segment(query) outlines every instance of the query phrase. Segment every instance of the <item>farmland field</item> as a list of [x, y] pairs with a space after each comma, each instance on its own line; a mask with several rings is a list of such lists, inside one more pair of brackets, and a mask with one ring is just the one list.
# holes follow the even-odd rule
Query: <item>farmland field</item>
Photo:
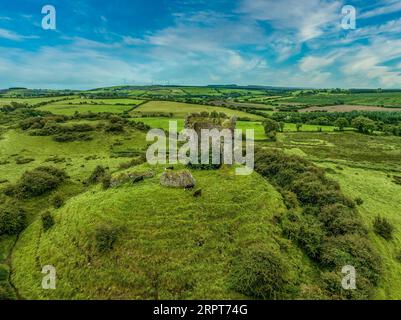
[[312, 112], [316, 111], [333, 112], [342, 112], [363, 111], [373, 111], [394, 112], [400, 112], [401, 108], [396, 108], [394, 107], [390, 108], [386, 108], [375, 106], [352, 105], [351, 105], [333, 105], [335, 106], [310, 107], [302, 109], [300, 109], [300, 112]]
[[188, 113], [200, 112], [205, 111], [210, 113], [211, 111], [222, 112], [229, 116], [246, 117], [253, 119], [261, 119], [261, 117], [250, 114], [240, 111], [234, 111], [226, 108], [195, 104], [190, 104], [173, 102], [165, 101], [152, 101], [141, 105], [130, 113], [134, 116], [137, 114], [145, 114], [163, 113], [167, 114], [172, 113], [174, 117], [185, 117]]
[[34, 105], [39, 103], [53, 101], [68, 99], [70, 98], [68, 97], [58, 97], [30, 98], [1, 98], [0, 96], [0, 107], [7, 105], [9, 105], [13, 102], [30, 105]]

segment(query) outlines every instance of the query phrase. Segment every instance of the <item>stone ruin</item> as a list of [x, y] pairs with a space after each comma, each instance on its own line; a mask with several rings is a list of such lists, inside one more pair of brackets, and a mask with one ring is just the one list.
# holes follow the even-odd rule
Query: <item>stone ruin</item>
[[[185, 120], [185, 128], [195, 130], [199, 137], [202, 129], [206, 129], [210, 130], [215, 129], [219, 130], [226, 129], [230, 129], [233, 135], [236, 126], [237, 118], [234, 116], [229, 118], [223, 113], [218, 113], [214, 111], [211, 113], [206, 112], [198, 113], [193, 113], [188, 115]], [[195, 187], [196, 182], [191, 173], [187, 170], [183, 170], [175, 172], [174, 170], [170, 170], [166, 168], [165, 172], [161, 176], [160, 181], [161, 185], [169, 187], [183, 188], [187, 189]]]
[[185, 119], [185, 129], [194, 129], [197, 133], [199, 135], [202, 129], [210, 129], [208, 130], [216, 129], [220, 130], [225, 129], [230, 129], [233, 133], [236, 126], [237, 118], [234, 116], [229, 118], [223, 113], [218, 113], [215, 111], [209, 114], [208, 112], [194, 113], [189, 114]]

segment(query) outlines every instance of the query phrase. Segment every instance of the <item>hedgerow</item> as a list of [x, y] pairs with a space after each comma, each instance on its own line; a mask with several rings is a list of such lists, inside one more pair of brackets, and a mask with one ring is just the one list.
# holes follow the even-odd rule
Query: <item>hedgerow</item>
[[[367, 298], [378, 281], [381, 269], [381, 260], [377, 252], [373, 247], [367, 235], [367, 229], [362, 223], [357, 211], [355, 202], [343, 195], [338, 183], [325, 176], [324, 170], [317, 167], [305, 159], [278, 151], [273, 151], [258, 149], [255, 153], [255, 170], [274, 184], [283, 195], [283, 199], [288, 199], [289, 195], [295, 195], [300, 205], [299, 209], [294, 207], [297, 201], [286, 202], [289, 211], [281, 220], [282, 231], [285, 236], [295, 242], [304, 250], [305, 254], [313, 260], [322, 271], [321, 288], [329, 296], [339, 298]], [[351, 294], [337, 285], [333, 286], [327, 286], [327, 274], [332, 278], [335, 274], [337, 284], [341, 284], [341, 274], [336, 274], [344, 265], [350, 265], [355, 267], [358, 273], [358, 294]]]

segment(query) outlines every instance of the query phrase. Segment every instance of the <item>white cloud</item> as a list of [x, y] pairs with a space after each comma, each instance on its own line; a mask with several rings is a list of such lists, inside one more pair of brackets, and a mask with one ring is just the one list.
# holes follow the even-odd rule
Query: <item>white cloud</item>
[[301, 59], [301, 61], [299, 65], [300, 70], [304, 72], [308, 72], [318, 70], [320, 70], [332, 64], [335, 60], [335, 55], [331, 55], [331, 56], [320, 57], [316, 56], [307, 56]]
[[339, 14], [341, 6], [341, 1], [307, 0], [300, 1], [296, 0], [286, 0], [282, 1], [270, 0], [243, 0], [239, 10], [240, 12], [248, 15], [256, 20], [267, 21], [276, 29], [294, 32], [298, 41], [303, 42], [317, 37], [323, 34], [324, 30], [333, 26], [333, 23], [340, 23], [340, 18]]
[[389, 14], [396, 12], [401, 11], [401, 2], [398, 0], [390, 0], [379, 3], [379, 7], [376, 8], [365, 12], [358, 16], [358, 18], [367, 18], [374, 17], [382, 15]]
[[17, 33], [7, 29], [0, 28], [0, 38], [1, 38], [14, 41], [20, 41], [26, 39], [38, 38], [35, 36], [27, 36], [21, 35]]

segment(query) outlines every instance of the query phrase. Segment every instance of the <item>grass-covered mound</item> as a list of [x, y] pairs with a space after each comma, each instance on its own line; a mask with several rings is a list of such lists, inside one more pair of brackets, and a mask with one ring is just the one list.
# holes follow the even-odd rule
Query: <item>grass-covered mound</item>
[[[163, 169], [143, 165], [130, 170], [148, 171], [153, 170], [155, 175], [138, 182], [125, 184], [105, 189], [99, 184], [80, 195], [67, 201], [63, 207], [53, 210], [54, 225], [44, 229], [42, 219], [38, 218], [22, 233], [13, 253], [13, 281], [22, 297], [33, 299], [53, 298], [60, 299], [185, 299], [190, 298], [209, 299], [255, 297], [260, 298], [297, 297], [299, 284], [306, 280], [309, 265], [300, 252], [291, 242], [282, 238], [280, 229], [274, 222], [274, 216], [283, 215], [285, 210], [280, 194], [259, 175], [236, 176], [233, 167], [210, 171], [192, 171], [197, 184], [193, 191], [160, 186], [159, 179]], [[57, 290], [41, 290], [41, 268], [45, 265], [53, 265], [57, 271]], [[269, 280], [270, 276], [280, 275], [279, 286]], [[253, 281], [259, 286], [249, 286], [249, 281]], [[200, 188], [201, 196], [193, 196]]]

